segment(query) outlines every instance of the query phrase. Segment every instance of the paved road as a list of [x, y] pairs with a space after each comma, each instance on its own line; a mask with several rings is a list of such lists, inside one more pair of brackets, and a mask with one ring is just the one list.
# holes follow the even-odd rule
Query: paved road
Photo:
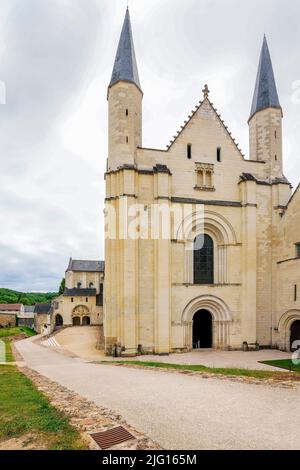
[[300, 449], [300, 389], [286, 389], [261, 385], [253, 385], [233, 382], [228, 380], [209, 379], [151, 370], [140, 370], [88, 363], [81, 359], [64, 356], [55, 351], [42, 348], [31, 339], [17, 343], [17, 347], [30, 367], [51, 379], [77, 392], [100, 405], [110, 408], [119, 413], [131, 424], [167, 449]]

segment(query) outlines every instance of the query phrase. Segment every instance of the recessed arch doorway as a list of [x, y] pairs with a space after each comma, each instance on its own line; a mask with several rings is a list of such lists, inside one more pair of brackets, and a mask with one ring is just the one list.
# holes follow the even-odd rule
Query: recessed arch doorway
[[292, 323], [291, 327], [290, 342], [290, 350], [293, 351], [299, 349], [300, 345], [300, 320], [296, 320]]
[[80, 317], [76, 316], [74, 317], [73, 318], [73, 326], [79, 326], [81, 325], [81, 321]]
[[213, 347], [213, 321], [212, 314], [207, 310], [202, 309], [197, 311], [194, 315], [193, 320], [193, 349], [207, 349]]

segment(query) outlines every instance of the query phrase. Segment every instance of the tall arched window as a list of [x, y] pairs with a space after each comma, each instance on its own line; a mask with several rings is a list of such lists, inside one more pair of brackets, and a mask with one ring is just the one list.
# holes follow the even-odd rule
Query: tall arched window
[[208, 235], [200, 235], [195, 239], [194, 244], [194, 284], [214, 284], [214, 244], [212, 238]]

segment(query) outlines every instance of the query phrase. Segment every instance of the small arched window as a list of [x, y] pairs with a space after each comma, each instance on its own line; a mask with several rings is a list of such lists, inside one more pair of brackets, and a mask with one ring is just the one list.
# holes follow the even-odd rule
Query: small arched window
[[193, 145], [189, 144], [187, 146], [187, 157], [188, 159], [192, 159], [192, 146]]
[[89, 289], [93, 289], [94, 287], [94, 286], [93, 282], [90, 282], [89, 285]]
[[128, 117], [129, 113], [128, 109], [126, 109], [126, 117]]
[[77, 283], [77, 288], [80, 289], [81, 289], [82, 285], [82, 283], [80, 282]]
[[205, 234], [205, 235], [202, 234], [195, 238], [194, 245], [194, 284], [214, 284], [214, 244], [212, 239], [209, 235]]

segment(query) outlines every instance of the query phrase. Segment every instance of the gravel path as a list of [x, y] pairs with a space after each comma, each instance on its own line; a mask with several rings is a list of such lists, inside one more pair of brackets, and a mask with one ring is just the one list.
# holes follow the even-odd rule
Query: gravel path
[[212, 378], [205, 379], [198, 377], [161, 371], [137, 369], [88, 363], [82, 359], [72, 358], [42, 347], [35, 343], [33, 339], [17, 342], [17, 348], [23, 356], [27, 365], [47, 377], [76, 392], [99, 405], [113, 409], [129, 423], [168, 450], [175, 449], [300, 449], [300, 389], [296, 387], [291, 389], [261, 385], [256, 385]]

